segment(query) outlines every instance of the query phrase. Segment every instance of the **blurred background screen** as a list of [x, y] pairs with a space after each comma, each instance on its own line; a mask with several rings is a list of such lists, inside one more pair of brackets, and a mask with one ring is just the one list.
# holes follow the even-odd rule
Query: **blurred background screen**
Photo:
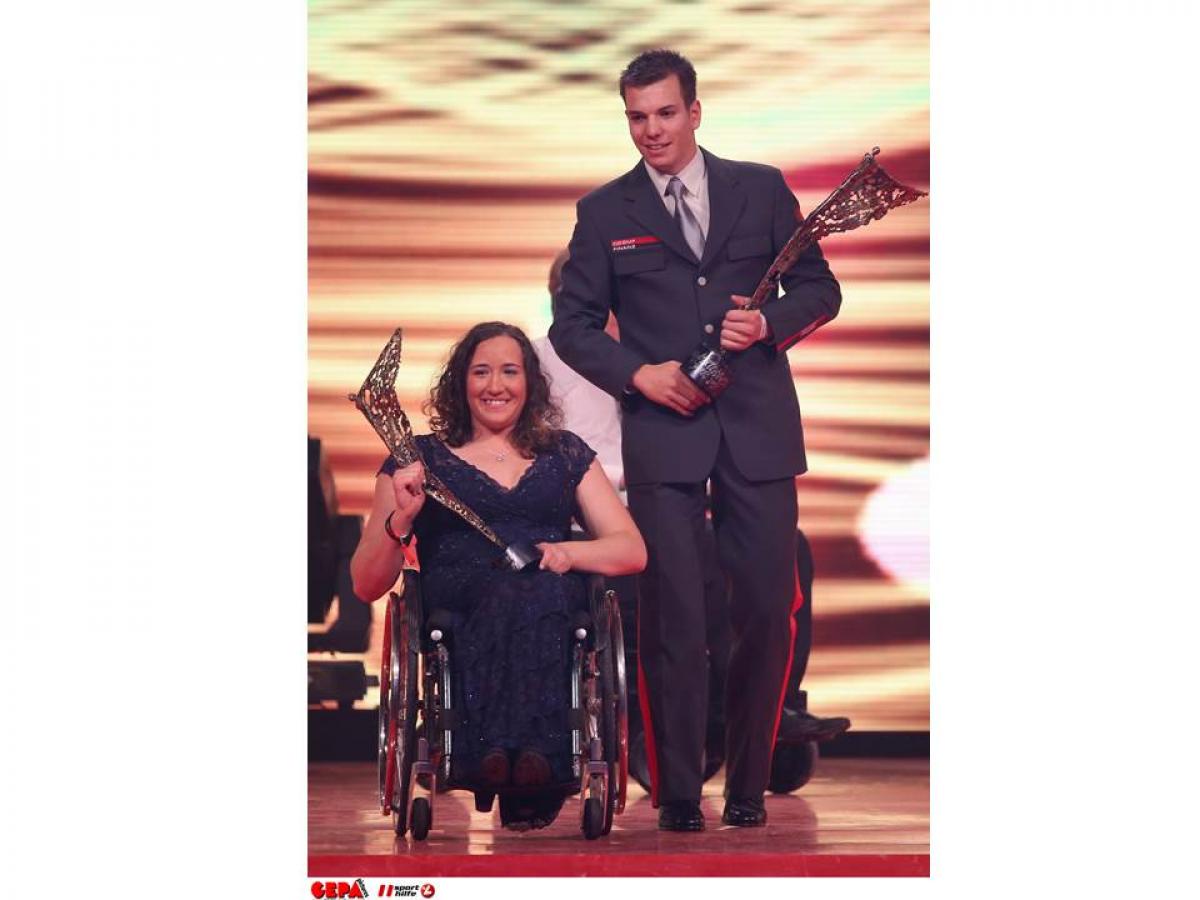
[[[309, 434], [320, 440], [341, 515], [365, 515], [385, 449], [345, 395], [357, 389], [395, 326], [405, 326], [404, 358], [396, 388], [417, 432], [428, 430], [420, 407], [452, 342], [477, 321], [502, 318], [540, 337], [550, 324], [547, 267], [571, 236], [576, 199], [631, 168], [639, 157], [629, 140], [616, 80], [627, 61], [642, 50], [665, 45], [686, 54], [696, 67], [703, 118], [698, 142], [720, 156], [780, 167], [805, 212], [821, 201], [874, 145], [883, 148], [878, 161], [899, 181], [927, 191], [929, 178], [928, 4], [921, 2], [483, 2], [470, 5], [398, 0], [309, 0]], [[849, 715], [860, 730], [928, 730], [929, 201], [925, 200], [891, 212], [883, 222], [821, 243], [845, 297], [839, 318], [796, 346], [789, 355], [805, 426], [809, 472], [797, 481], [800, 521], [815, 554], [814, 645], [804, 685], [816, 714]], [[377, 675], [381, 615], [376, 615], [368, 651], [359, 657]], [[374, 708], [374, 690], [355, 705]]]

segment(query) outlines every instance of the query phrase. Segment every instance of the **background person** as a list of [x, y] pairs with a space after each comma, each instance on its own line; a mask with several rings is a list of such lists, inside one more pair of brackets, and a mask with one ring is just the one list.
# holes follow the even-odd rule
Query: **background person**
[[[614, 398], [597, 387], [561, 360], [547, 335], [531, 341], [550, 387], [551, 397], [563, 414], [563, 427], [584, 439], [595, 451], [608, 478], [619, 493], [624, 491], [624, 468], [621, 453], [620, 407]], [[553, 312], [555, 298], [561, 285], [561, 272], [570, 252], [565, 248], [555, 256], [549, 271], [547, 286]], [[616, 318], [610, 314], [604, 329], [614, 340], [619, 340]]]

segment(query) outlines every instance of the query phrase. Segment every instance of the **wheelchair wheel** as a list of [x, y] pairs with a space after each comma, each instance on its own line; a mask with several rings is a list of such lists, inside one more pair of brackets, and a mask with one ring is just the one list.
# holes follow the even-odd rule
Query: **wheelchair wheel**
[[[629, 745], [628, 700], [623, 629], [619, 605], [615, 594], [609, 592], [612, 614], [610, 625], [610, 654], [614, 664], [616, 703], [615, 727], [616, 731], [616, 767], [615, 772], [617, 785], [615, 813], [623, 813], [626, 803], [628, 774], [629, 770]], [[611, 829], [611, 815], [608, 822]]]
[[427, 798], [421, 797], [414, 800], [412, 806], [412, 820], [411, 824], [412, 836], [415, 841], [425, 840], [428, 835], [432, 822], [432, 809]]
[[390, 711], [392, 659], [391, 639], [393, 612], [397, 599], [393, 592], [389, 597], [386, 607], [383, 637], [378, 714], [378, 744], [377, 748], [379, 791], [379, 799], [382, 815], [391, 814], [391, 797], [395, 774], [394, 763], [395, 733], [395, 721]]
[[405, 571], [403, 597], [391, 593], [385, 623], [385, 648], [384, 669], [381, 686], [379, 738], [381, 753], [380, 765], [381, 793], [384, 814], [392, 813], [394, 832], [402, 836], [407, 830], [408, 805], [411, 794], [412, 768], [416, 745], [417, 685], [419, 673], [418, 632], [421, 602], [414, 572]]
[[[614, 592], [606, 591], [602, 598], [602, 633], [606, 639], [598, 648], [599, 685], [603, 711], [601, 719], [603, 754], [608, 766], [607, 790], [601, 806], [601, 823], [600, 834], [608, 834], [611, 830], [615, 815], [624, 811], [629, 762], [628, 717], [624, 659], [624, 641], [619, 606]], [[585, 835], [587, 834], [586, 809], [585, 811]]]
[[624, 650], [619, 608], [615, 592], [604, 590], [599, 578], [591, 581], [589, 596], [591, 635], [586, 654], [579, 658], [574, 678], [582, 678], [582, 707], [585, 712], [582, 738], [585, 751], [583, 782], [581, 786], [581, 830], [589, 840], [610, 832], [615, 815], [624, 810], [628, 767], [628, 724], [625, 688]]
[[[608, 832], [604, 828], [606, 816], [599, 798], [592, 797], [585, 800], [583, 814], [583, 831], [586, 839], [593, 840]], [[608, 825], [611, 827], [611, 820]]]
[[812, 777], [819, 754], [816, 741], [797, 744], [775, 744], [768, 787], [771, 792], [779, 794], [789, 793], [805, 785]]
[[[607, 601], [611, 595], [606, 595], [604, 617], [600, 620], [607, 638], [607, 647], [600, 645], [596, 655], [598, 685], [597, 690], [601, 708], [599, 720], [599, 748], [607, 770], [603, 797], [595, 796], [587, 798], [583, 811], [583, 830], [586, 838], [592, 839], [611, 830], [619, 793], [620, 763], [618, 757], [618, 742], [617, 726], [618, 700], [616, 693], [616, 673], [611, 644], [611, 619], [607, 618], [611, 614]], [[598, 824], [593, 825], [590, 816], [598, 816]]]

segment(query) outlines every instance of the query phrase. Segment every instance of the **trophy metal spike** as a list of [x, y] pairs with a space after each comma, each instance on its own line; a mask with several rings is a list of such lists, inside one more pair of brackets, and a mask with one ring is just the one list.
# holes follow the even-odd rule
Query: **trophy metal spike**
[[[357, 393], [348, 395], [382, 440], [396, 464], [403, 467], [418, 461], [424, 462], [416, 445], [408, 419], [400, 404], [394, 387], [401, 357], [402, 328], [396, 328]], [[520, 571], [535, 566], [541, 559], [541, 552], [524, 542], [506, 543], [468, 506], [453, 493], [426, 465], [424, 490], [433, 499], [462, 518], [491, 542], [504, 551], [503, 561], [513, 570]]]
[[[895, 182], [875, 160], [881, 148], [874, 147], [836, 189], [801, 222], [764, 275], [744, 309], [759, 309], [774, 294], [781, 278], [809, 246], [830, 234], [854, 230], [882, 217], [893, 208], [913, 202], [928, 194]], [[731, 352], [702, 342], [682, 364], [683, 373], [713, 399], [719, 397], [732, 381], [732, 373], [728, 362]]]

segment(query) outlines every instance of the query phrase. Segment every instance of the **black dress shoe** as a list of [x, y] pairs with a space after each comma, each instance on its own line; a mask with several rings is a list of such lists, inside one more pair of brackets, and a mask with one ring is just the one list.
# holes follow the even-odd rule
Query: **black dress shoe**
[[660, 807], [658, 826], [660, 830], [683, 832], [694, 832], [703, 831], [705, 827], [705, 819], [698, 803], [682, 802], [684, 803], [665, 803]]
[[722, 822], [727, 825], [743, 827], [748, 826], [761, 826], [766, 824], [767, 816], [764, 804], [762, 799], [740, 799], [728, 798], [722, 817]]
[[820, 718], [805, 711], [797, 712], [784, 708], [780, 721], [776, 741], [784, 743], [801, 743], [815, 741], [826, 741], [838, 736], [850, 728], [851, 722], [848, 718], [840, 717]]

